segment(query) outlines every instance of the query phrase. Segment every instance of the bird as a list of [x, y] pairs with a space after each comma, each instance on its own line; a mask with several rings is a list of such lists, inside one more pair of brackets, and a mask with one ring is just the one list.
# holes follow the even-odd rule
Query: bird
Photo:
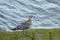
[[15, 28], [11, 29], [12, 30], [24, 30], [29, 29], [32, 25], [32, 18], [36, 18], [32, 15], [30, 16], [29, 16], [28, 20], [27, 20], [23, 22]]
[[32, 26], [32, 19], [36, 17], [32, 15], [30, 16], [29, 16], [28, 20], [27, 20], [23, 22], [15, 28], [14, 28], [10, 30], [15, 30], [13, 31], [18, 30], [22, 30], [23, 32], [23, 37], [29, 36], [27, 34], [26, 35], [24, 31], [28, 29]]

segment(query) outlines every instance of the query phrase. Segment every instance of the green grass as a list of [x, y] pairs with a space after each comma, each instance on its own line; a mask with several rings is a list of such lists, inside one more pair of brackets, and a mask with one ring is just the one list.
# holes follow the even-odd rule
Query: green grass
[[[25, 30], [25, 31], [23, 35], [23, 31], [19, 31], [11, 32], [1, 31], [0, 29], [0, 40], [54, 40], [56, 38], [58, 40], [59, 39], [60, 40], [60, 29], [38, 29], [34, 30]], [[51, 35], [48, 33], [51, 32]], [[57, 36], [57, 37], [54, 36], [58, 35]], [[49, 37], [49, 35], [50, 35], [50, 36]]]

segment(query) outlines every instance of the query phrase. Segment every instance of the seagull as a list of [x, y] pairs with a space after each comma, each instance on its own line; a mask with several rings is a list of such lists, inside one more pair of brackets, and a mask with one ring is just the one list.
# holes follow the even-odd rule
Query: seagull
[[13, 31], [18, 30], [23, 30], [23, 35], [26, 36], [24, 37], [29, 36], [24, 33], [24, 30], [29, 29], [32, 25], [32, 18], [35, 18], [35, 16], [31, 16], [33, 15], [29, 16], [28, 20], [27, 20], [23, 22], [15, 28], [14, 28], [10, 30], [15, 30]]
[[36, 18], [35, 17], [31, 15], [32, 16], [29, 16], [28, 20], [27, 20], [23, 22], [15, 28], [11, 29], [12, 30], [24, 30], [29, 29], [32, 25], [32, 18]]

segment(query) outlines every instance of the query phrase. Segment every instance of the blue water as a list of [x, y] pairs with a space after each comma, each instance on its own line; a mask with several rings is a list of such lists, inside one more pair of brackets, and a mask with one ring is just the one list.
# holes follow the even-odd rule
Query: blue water
[[33, 24], [30, 29], [34, 29], [45, 28], [59, 28], [60, 26], [60, 0], [0, 0], [0, 29], [3, 30], [11, 30], [9, 29], [14, 28], [19, 24], [25, 20], [29, 19], [28, 18], [28, 16], [33, 15], [37, 17], [34, 19], [33, 20]]

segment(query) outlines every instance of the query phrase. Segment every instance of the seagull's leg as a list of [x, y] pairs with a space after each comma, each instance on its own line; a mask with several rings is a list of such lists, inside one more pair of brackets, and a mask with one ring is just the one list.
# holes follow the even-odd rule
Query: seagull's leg
[[23, 30], [23, 36], [24, 34], [24, 28]]
[[25, 40], [25, 36], [24, 29], [23, 30], [23, 40]]
[[52, 40], [51, 33], [50, 31], [49, 34], [49, 40]]
[[24, 33], [24, 28], [23, 30], [23, 35]]

